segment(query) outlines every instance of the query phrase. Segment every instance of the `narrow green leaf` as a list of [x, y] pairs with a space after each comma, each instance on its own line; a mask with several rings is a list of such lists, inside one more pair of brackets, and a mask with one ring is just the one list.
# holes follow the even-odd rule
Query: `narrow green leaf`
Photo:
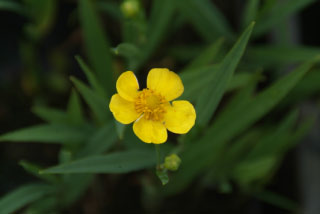
[[254, 38], [255, 37], [260, 36], [265, 33], [273, 27], [274, 27], [283, 20], [293, 15], [307, 6], [316, 1], [314, 0], [287, 0], [285, 1], [278, 1], [278, 5], [277, 3], [268, 13], [261, 15], [259, 15], [257, 20], [257, 25], [253, 33]]
[[19, 162], [19, 166], [20, 164], [26, 171], [35, 176], [39, 178], [49, 182], [52, 183], [57, 183], [58, 180], [56, 176], [49, 174], [39, 174], [39, 172], [42, 168], [39, 166], [30, 162], [23, 160]]
[[83, 124], [85, 120], [83, 114], [83, 110], [82, 105], [78, 94], [73, 88], [68, 103], [67, 110], [68, 116], [70, 121], [75, 124]]
[[320, 49], [315, 47], [300, 46], [266, 45], [257, 45], [248, 49], [246, 56], [251, 60], [253, 64], [266, 67], [274, 66], [278, 66], [280, 64], [298, 63], [303, 62], [312, 58], [320, 54]]
[[166, 194], [172, 194], [186, 187], [192, 180], [198, 174], [216, 161], [219, 153], [229, 140], [249, 127], [268, 112], [288, 94], [288, 93], [311, 67], [316, 62], [320, 60], [316, 58], [303, 64], [297, 68], [288, 75], [280, 79], [252, 99], [248, 100], [242, 105], [236, 106], [230, 111], [218, 117], [212, 125], [206, 132], [202, 138], [198, 140], [197, 144], [190, 144], [181, 155], [183, 162], [180, 169], [171, 180], [171, 182], [167, 185]]
[[215, 111], [228, 85], [239, 62], [244, 52], [254, 26], [254, 23], [252, 23], [241, 36], [233, 47], [221, 63], [217, 71], [207, 78], [209, 79], [210, 77], [211, 83], [200, 95], [196, 106], [197, 114], [197, 120], [198, 124], [203, 125], [207, 124], [211, 117]]
[[107, 92], [108, 95], [111, 96], [115, 89], [115, 81], [113, 73], [109, 42], [108, 41], [106, 35], [103, 30], [102, 24], [101, 24], [92, 1], [88, 0], [79, 0], [79, 16], [82, 26], [84, 37], [84, 39], [88, 54], [88, 57], [94, 69], [97, 74], [98, 79]]
[[43, 106], [36, 106], [32, 108], [32, 112], [43, 120], [50, 123], [61, 123], [65, 124], [69, 122], [69, 118], [66, 112], [56, 109]]
[[162, 185], [166, 185], [169, 181], [169, 177], [167, 171], [165, 170], [157, 169], [156, 172], [157, 177], [159, 178], [162, 184]]
[[43, 197], [48, 194], [53, 190], [49, 185], [41, 184], [28, 184], [17, 189], [0, 198], [0, 213], [3, 214], [10, 214], [20, 209], [26, 205], [35, 201]]
[[[222, 47], [224, 40], [223, 38], [220, 38], [211, 45], [204, 50], [200, 55], [193, 60], [183, 69], [184, 71], [194, 69], [198, 69], [204, 66], [208, 66], [211, 62], [212, 64], [214, 60], [215, 59], [219, 52]], [[217, 63], [216, 61], [215, 64]]]
[[101, 154], [107, 150], [116, 142], [117, 138], [117, 134], [112, 120], [104, 126], [97, 130], [88, 141], [85, 145], [79, 152], [76, 157], [83, 157]]
[[103, 124], [104, 123], [109, 120], [110, 113], [108, 109], [108, 101], [107, 99], [105, 100], [91, 89], [82, 82], [74, 77], [70, 78], [88, 105], [91, 109], [94, 115], [97, 120], [98, 121]]
[[188, 18], [196, 29], [206, 41], [211, 42], [215, 41], [217, 38], [222, 36], [230, 40], [232, 40], [234, 36], [229, 25], [221, 12], [217, 9], [213, 3], [208, 0], [176, 0], [179, 9], [181, 14], [182, 14]]
[[125, 173], [138, 170], [144, 169], [149, 167], [155, 165], [156, 162], [154, 153], [150, 153], [149, 151], [125, 151], [123, 152], [117, 152], [102, 156], [96, 156], [83, 159], [60, 165], [42, 171], [42, 173]]
[[142, 53], [141, 52], [136, 46], [130, 43], [122, 43], [118, 45], [114, 50], [115, 55], [121, 56], [125, 58], [127, 61], [129, 71], [130, 70], [134, 70], [134, 67]]
[[3, 10], [15, 12], [22, 15], [26, 15], [24, 8], [23, 9], [22, 5], [18, 4], [17, 2], [7, 1], [0, 1], [0, 11]]
[[107, 97], [105, 89], [102, 86], [98, 80], [96, 76], [91, 70], [89, 67], [83, 60], [80, 56], [77, 56], [75, 57], [82, 70], [85, 74], [88, 81], [93, 89], [103, 97]]
[[299, 210], [299, 207], [297, 203], [286, 197], [273, 192], [267, 191], [262, 191], [264, 192], [256, 193], [254, 196], [259, 199], [263, 201], [281, 208], [289, 211], [296, 212]]
[[252, 21], [256, 21], [256, 16], [259, 8], [260, 0], [247, 0], [247, 2], [245, 6], [245, 8], [243, 12], [243, 18], [241, 23], [242, 27], [243, 28], [244, 28], [249, 25]]
[[55, 124], [50, 125], [44, 124], [46, 125], [39, 125], [27, 128], [25, 128], [4, 134], [4, 135], [0, 136], [0, 141], [23, 142], [29, 142], [50, 143], [54, 143], [69, 144], [73, 143], [82, 142], [86, 140], [90, 136], [92, 132], [92, 128], [88, 126], [73, 126], [69, 125]]
[[244, 161], [240, 162], [235, 168], [232, 176], [241, 186], [245, 186], [249, 184], [253, 181], [255, 180], [264, 178], [271, 170], [274, 166], [277, 160], [275, 156], [274, 155], [272, 156], [265, 156], [254, 160]]
[[171, 23], [170, 23], [174, 14], [174, 9], [175, 9], [174, 5], [171, 0], [154, 0], [148, 25], [147, 26], [147, 36], [146, 34], [147, 42], [143, 45], [141, 53], [139, 59], [136, 63], [132, 65], [132, 69], [135, 70], [142, 66], [147, 59], [151, 56], [155, 50], [159, 45], [165, 35], [166, 30], [168, 29]]

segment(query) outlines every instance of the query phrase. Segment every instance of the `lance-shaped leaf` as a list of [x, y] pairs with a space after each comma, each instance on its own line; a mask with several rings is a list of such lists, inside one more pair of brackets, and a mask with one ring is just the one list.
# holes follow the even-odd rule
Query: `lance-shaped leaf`
[[104, 32], [101, 24], [92, 1], [88, 0], [79, 0], [79, 17], [82, 25], [84, 37], [85, 44], [87, 49], [88, 57], [93, 67], [102, 86], [104, 86], [109, 95], [111, 95], [115, 89], [115, 81], [113, 73], [111, 56], [109, 43], [106, 36]]
[[199, 94], [199, 98], [196, 106], [197, 114], [197, 120], [198, 124], [203, 125], [207, 124], [213, 114], [219, 103], [226, 89], [241, 58], [244, 52], [252, 31], [255, 23], [252, 23], [241, 36], [233, 47], [221, 63], [217, 70], [213, 71], [211, 75], [207, 77], [211, 80], [210, 84]]
[[146, 151], [131, 151], [117, 152], [105, 155], [89, 157], [84, 159], [78, 160], [68, 163], [56, 166], [42, 171], [41, 173], [125, 173], [138, 170], [144, 169], [152, 166], [156, 164], [156, 159], [154, 153], [148, 150]]
[[50, 125], [46, 124], [44, 125], [39, 125], [18, 130], [7, 133], [0, 136], [0, 141], [23, 142], [28, 142], [51, 143], [55, 143], [68, 144], [82, 142], [86, 140], [92, 133], [92, 126], [76, 126], [70, 125], [54, 124]]
[[52, 192], [53, 188], [48, 185], [42, 184], [28, 184], [17, 189], [0, 198], [0, 213], [3, 214], [9, 214], [13, 213], [28, 204], [33, 202], [46, 195]]

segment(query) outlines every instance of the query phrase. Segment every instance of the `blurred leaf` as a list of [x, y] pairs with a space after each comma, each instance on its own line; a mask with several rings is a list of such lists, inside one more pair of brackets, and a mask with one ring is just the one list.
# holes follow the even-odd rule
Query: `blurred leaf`
[[42, 171], [42, 173], [125, 173], [138, 170], [144, 169], [149, 167], [155, 165], [156, 162], [154, 153], [150, 153], [149, 151], [124, 151], [122, 152], [117, 152], [109, 154], [102, 156], [96, 156], [74, 161], [66, 164], [56, 166]]
[[258, 14], [256, 27], [253, 33], [253, 36], [256, 37], [260, 36], [265, 33], [272, 28], [277, 26], [277, 24], [281, 22], [283, 20], [295, 14], [302, 9], [307, 6], [316, 1], [314, 0], [288, 0], [284, 1], [277, 1], [277, 2], [268, 13], [265, 13], [261, 15]]
[[201, 125], [206, 125], [215, 111], [228, 85], [239, 62], [244, 52], [252, 31], [255, 23], [252, 23], [241, 36], [233, 47], [227, 55], [223, 60], [216, 71], [206, 78], [211, 79], [211, 84], [206, 87], [199, 95], [199, 98], [196, 106], [197, 114], [197, 123]]
[[78, 94], [73, 88], [68, 103], [67, 110], [68, 116], [70, 121], [75, 124], [83, 124], [85, 120], [83, 114], [83, 110], [82, 105]]
[[99, 1], [95, 4], [97, 4], [98, 9], [101, 9], [99, 10], [105, 12], [109, 15], [115, 19], [121, 21], [123, 21], [124, 18], [120, 9], [120, 5], [119, 4], [114, 2]]
[[13, 2], [9, 0], [7, 1], [2, 0], [1, 2], [0, 0], [0, 11], [3, 10], [15, 12], [21, 15], [26, 15], [25, 12], [25, 11], [21, 4], [17, 3], [18, 2]]
[[266, 176], [271, 170], [275, 164], [277, 160], [275, 156], [271, 156], [264, 156], [254, 160], [243, 161], [237, 165], [233, 172], [233, 176], [236, 181], [242, 185], [246, 185], [253, 181], [253, 180], [260, 179]]
[[19, 162], [19, 166], [20, 164], [26, 171], [35, 176], [39, 178], [49, 182], [52, 183], [57, 183], [57, 177], [53, 175], [49, 174], [39, 174], [39, 172], [42, 168], [39, 166], [35, 164], [31, 163], [23, 160]]
[[64, 179], [63, 183], [60, 187], [59, 192], [60, 190], [61, 197], [59, 201], [60, 203], [59, 205], [62, 207], [69, 207], [82, 197], [85, 193], [90, 185], [93, 181], [94, 177], [92, 174], [66, 174], [68, 175], [63, 175]]
[[55, 143], [70, 144], [85, 141], [92, 133], [92, 128], [88, 126], [73, 126], [69, 125], [55, 124], [50, 125], [44, 124], [46, 125], [39, 125], [21, 129], [4, 134], [0, 136], [0, 141], [23, 142], [28, 142], [51, 143]]
[[219, 37], [223, 36], [229, 40], [232, 40], [234, 37], [230, 27], [222, 13], [218, 10], [212, 2], [208, 0], [176, 0], [176, 2], [181, 14], [182, 14], [188, 18], [196, 29], [206, 41], [211, 42], [215, 41]]
[[93, 89], [100, 95], [105, 98], [107, 97], [105, 89], [102, 86], [98, 80], [96, 76], [91, 70], [88, 66], [83, 60], [80, 56], [77, 56], [75, 57], [82, 70], [85, 74], [88, 81]]
[[255, 97], [246, 101], [242, 105], [236, 106], [230, 111], [218, 117], [214, 122], [207, 130], [203, 137], [198, 140], [196, 144], [189, 144], [181, 155], [183, 162], [180, 169], [171, 180], [171, 182], [167, 185], [166, 194], [172, 194], [180, 190], [181, 190], [189, 184], [195, 176], [208, 167], [213, 165], [227, 142], [246, 129], [272, 109], [279, 101], [285, 97], [288, 93], [297, 83], [318, 59], [316, 58], [301, 65], [289, 74], [275, 82], [269, 87], [261, 92]]
[[48, 194], [53, 190], [49, 185], [41, 184], [29, 184], [21, 187], [15, 190], [0, 198], [0, 213], [3, 214], [10, 214], [20, 209], [26, 205], [35, 201], [43, 197]]
[[60, 123], [65, 124], [69, 122], [69, 118], [66, 112], [56, 109], [43, 106], [36, 106], [32, 108], [32, 112], [43, 120], [50, 123]]
[[299, 209], [299, 207], [297, 203], [286, 197], [280, 195], [280, 194], [268, 191], [261, 191], [263, 192], [256, 193], [255, 196], [257, 198], [272, 205], [282, 208], [282, 209], [294, 212], [297, 212]]
[[219, 39], [213, 43], [208, 47], [197, 57], [188, 64], [183, 70], [189, 70], [193, 69], [195, 70], [208, 65], [211, 63], [213, 63], [214, 58], [215, 59], [219, 52], [222, 47], [224, 40], [222, 37], [221, 39]]
[[114, 120], [115, 125], [116, 127], [116, 131], [118, 135], [119, 138], [122, 139], [123, 139], [125, 130], [126, 129], [126, 125], [121, 123], [116, 120]]
[[117, 55], [124, 57], [127, 61], [129, 71], [130, 70], [132, 70], [134, 68], [135, 64], [139, 58], [140, 55], [142, 54], [140, 50], [135, 45], [128, 43], [121, 43], [114, 49], [114, 53]]
[[24, 0], [25, 6], [25, 10], [27, 14], [31, 20], [31, 23], [27, 24], [25, 29], [27, 33], [31, 38], [36, 40], [40, 39], [49, 32], [50, 29], [53, 25], [55, 18], [57, 6], [57, 1], [53, 0], [40, 1], [38, 0]]
[[297, 121], [298, 117], [298, 112], [299, 111], [295, 110], [291, 112], [290, 112], [282, 122], [274, 129], [267, 133], [263, 136], [261, 138], [253, 147], [250, 152], [246, 155], [246, 159], [248, 159], [253, 160], [261, 157], [274, 155], [278, 155], [284, 152], [285, 152], [284, 148], [288, 148], [288, 146], [286, 146], [292, 142], [288, 140], [295, 123]]
[[244, 28], [250, 24], [251, 22], [256, 21], [256, 16], [259, 8], [260, 0], [247, 0], [246, 3], [245, 8], [243, 12], [243, 18], [241, 23], [242, 27], [243, 28]]
[[98, 79], [107, 92], [108, 95], [111, 96], [115, 89], [115, 77], [112, 71], [113, 71], [110, 50], [109, 43], [103, 30], [102, 24], [101, 24], [93, 4], [90, 0], [79, 0], [79, 13], [83, 31], [85, 44], [87, 49], [88, 57], [94, 69], [97, 74]]
[[85, 145], [81, 149], [77, 155], [78, 158], [83, 157], [95, 155], [100, 154], [106, 151], [107, 150], [116, 142], [117, 138], [117, 134], [114, 125], [113, 121], [110, 121], [104, 126], [100, 128], [93, 134]]
[[132, 70], [136, 70], [143, 65], [146, 60], [152, 55], [154, 51], [160, 44], [164, 36], [166, 31], [169, 27], [173, 16], [175, 7], [171, 0], [154, 0], [152, 6], [151, 13], [147, 27], [147, 36], [146, 34], [147, 42], [143, 45], [141, 53], [139, 59], [136, 64], [132, 65]]
[[293, 46], [273, 45], [257, 45], [248, 49], [247, 56], [252, 62], [252, 63], [257, 64], [261, 66], [276, 66], [279, 64], [285, 64], [303, 62], [312, 58], [320, 54], [320, 49], [315, 47], [299, 46]]
[[162, 185], [166, 185], [169, 181], [169, 179], [168, 174], [166, 170], [157, 169], [156, 172], [157, 177], [159, 178], [162, 184]]
[[69, 78], [71, 79], [71, 80], [74, 84], [92, 111], [95, 116], [96, 120], [103, 124], [110, 118], [110, 113], [108, 107], [108, 100], [104, 99], [87, 86], [82, 82], [74, 77]]

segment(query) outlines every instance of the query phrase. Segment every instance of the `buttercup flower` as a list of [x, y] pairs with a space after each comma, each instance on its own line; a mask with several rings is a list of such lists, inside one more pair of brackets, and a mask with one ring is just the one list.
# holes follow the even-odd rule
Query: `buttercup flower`
[[136, 77], [132, 71], [128, 71], [121, 74], [116, 83], [117, 93], [112, 96], [109, 106], [110, 110], [113, 114], [116, 120], [124, 124], [129, 124], [133, 122], [133, 131], [143, 142], [148, 143], [160, 144], [166, 142], [167, 138], [167, 129], [173, 133], [184, 134], [188, 132], [194, 125], [196, 117], [196, 113], [193, 105], [189, 102], [184, 100], [174, 101], [173, 100], [179, 97], [184, 92], [184, 87], [180, 78], [177, 74], [165, 68], [155, 68], [150, 70], [147, 79], [147, 88], [139, 91], [139, 84]]

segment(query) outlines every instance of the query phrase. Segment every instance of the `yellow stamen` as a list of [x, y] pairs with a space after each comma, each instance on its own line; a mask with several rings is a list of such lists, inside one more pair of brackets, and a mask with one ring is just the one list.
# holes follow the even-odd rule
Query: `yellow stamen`
[[165, 111], [166, 113], [165, 107], [168, 103], [165, 99], [164, 97], [150, 89], [143, 89], [139, 94], [135, 101], [135, 108], [138, 113], [143, 113], [146, 119], [148, 120], [159, 121], [163, 120], [164, 116]]

